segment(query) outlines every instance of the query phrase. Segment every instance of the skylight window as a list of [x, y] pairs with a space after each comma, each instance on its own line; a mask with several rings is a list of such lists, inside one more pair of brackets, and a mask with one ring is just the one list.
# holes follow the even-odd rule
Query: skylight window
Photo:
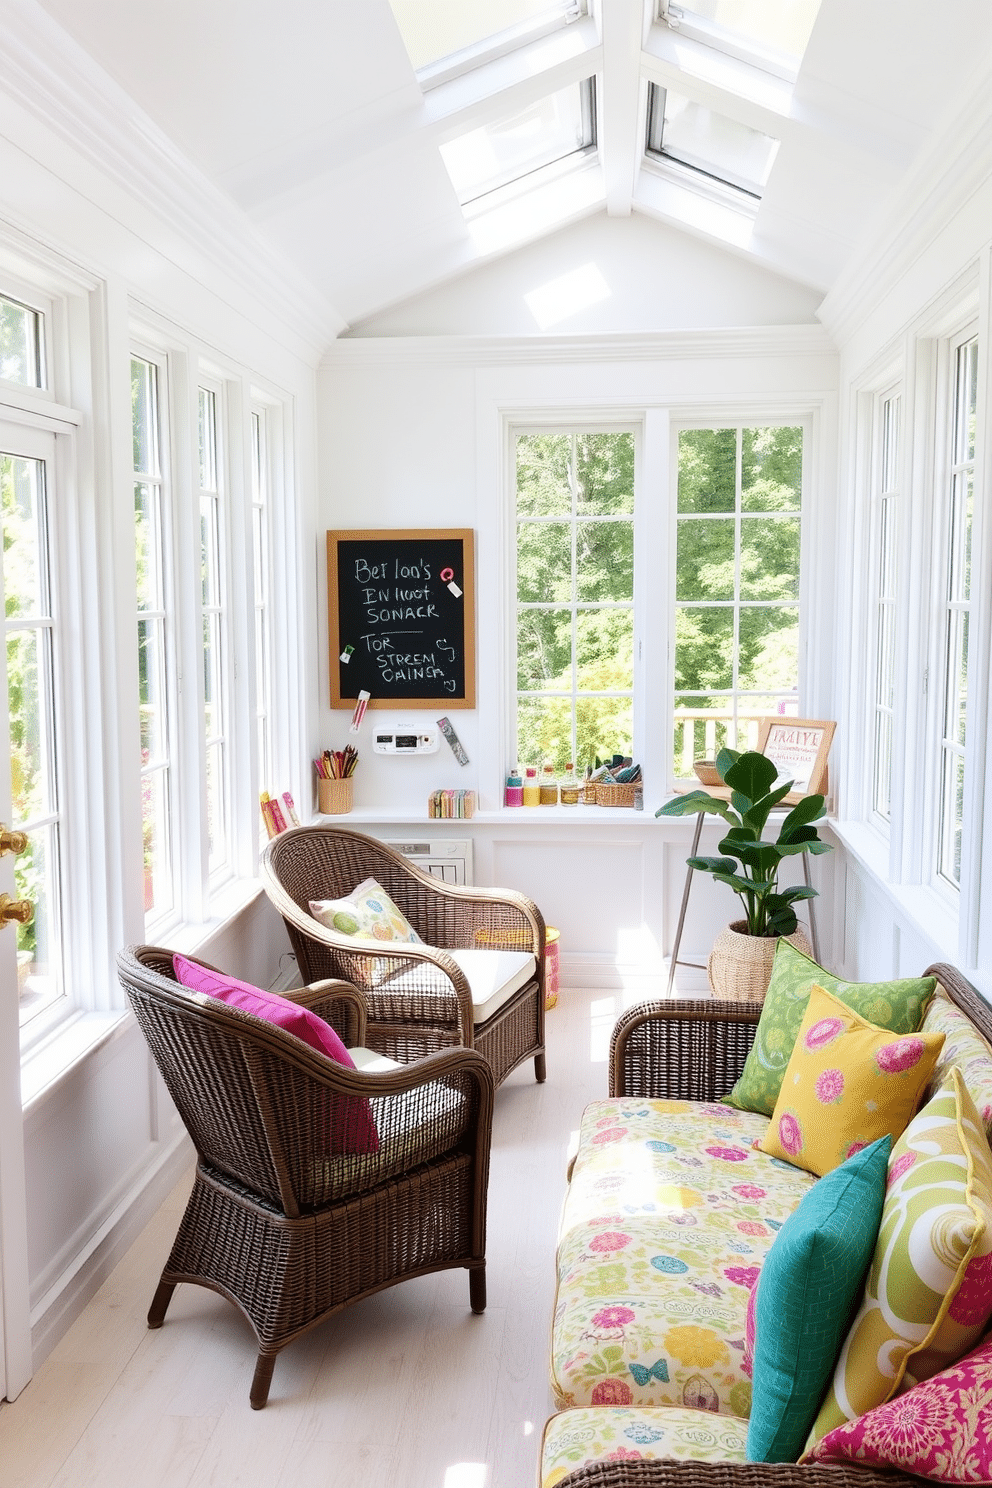
[[659, 18], [671, 26], [732, 54], [781, 74], [794, 77], [804, 55], [822, 0], [686, 0], [659, 0]]
[[462, 206], [552, 164], [591, 150], [595, 144], [595, 109], [594, 78], [549, 95], [521, 111], [483, 125], [440, 146], [442, 157]]
[[671, 90], [651, 85], [649, 91], [648, 126], [646, 148], [650, 156], [673, 162], [760, 199], [778, 149], [779, 141]]
[[504, 0], [389, 0], [412, 64], [418, 74], [431, 71], [442, 64], [479, 62], [494, 53], [556, 28], [586, 12], [586, 0]]

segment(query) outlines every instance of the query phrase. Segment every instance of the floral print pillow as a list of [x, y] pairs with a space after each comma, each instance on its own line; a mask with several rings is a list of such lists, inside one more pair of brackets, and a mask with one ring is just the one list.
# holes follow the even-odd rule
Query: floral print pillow
[[760, 1143], [761, 1149], [822, 1177], [883, 1136], [899, 1137], [912, 1117], [943, 1045], [943, 1033], [896, 1035], [869, 1022], [824, 989], [814, 985], [769, 1127]]
[[776, 946], [772, 974], [752, 1046], [741, 1075], [727, 1099], [731, 1105], [771, 1117], [814, 983], [824, 988], [869, 1021], [901, 1035], [917, 1032], [937, 983], [934, 976], [874, 983], [848, 983], [826, 971], [783, 938]]
[[954, 1365], [855, 1420], [834, 1428], [815, 1446], [808, 1460], [820, 1462], [853, 1462], [862, 1467], [898, 1470], [942, 1483], [968, 1485], [992, 1482], [992, 1342], [987, 1341]]

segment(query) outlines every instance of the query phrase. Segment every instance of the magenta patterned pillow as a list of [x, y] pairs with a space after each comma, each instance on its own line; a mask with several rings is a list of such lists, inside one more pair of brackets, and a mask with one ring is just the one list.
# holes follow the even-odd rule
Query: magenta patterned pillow
[[975, 1485], [992, 1483], [992, 1341], [986, 1341], [952, 1366], [854, 1420], [833, 1429], [822, 1438], [803, 1461], [832, 1462], [855, 1462], [860, 1466], [897, 1469], [942, 1483]]
[[[311, 1011], [279, 995], [209, 969], [176, 952], [173, 957], [174, 972], [180, 984], [282, 1028], [319, 1053], [348, 1068], [355, 1068], [354, 1060], [333, 1028]], [[334, 1096], [330, 1102], [330, 1152], [335, 1153], [376, 1153], [379, 1149], [378, 1135], [369, 1103], [365, 1098]]]

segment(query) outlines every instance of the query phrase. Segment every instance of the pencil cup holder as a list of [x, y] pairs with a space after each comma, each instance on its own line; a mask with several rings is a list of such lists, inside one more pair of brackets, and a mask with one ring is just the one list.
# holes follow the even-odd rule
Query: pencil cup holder
[[353, 779], [349, 777], [343, 779], [333, 778], [318, 778], [318, 804], [319, 812], [324, 815], [345, 814], [351, 812], [353, 805]]

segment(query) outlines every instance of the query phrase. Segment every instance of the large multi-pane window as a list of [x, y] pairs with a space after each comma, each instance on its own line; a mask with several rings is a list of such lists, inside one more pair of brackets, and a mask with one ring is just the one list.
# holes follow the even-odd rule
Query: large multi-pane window
[[674, 776], [691, 776], [693, 758], [711, 758], [723, 746], [746, 748], [754, 744], [758, 718], [771, 714], [796, 714], [799, 704], [800, 560], [803, 435], [801, 426], [683, 428], [678, 437], [675, 564]]
[[167, 538], [169, 518], [163, 433], [165, 364], [135, 355], [131, 360], [131, 382], [140, 728], [143, 865], [143, 899], [146, 915], [162, 916], [175, 906], [171, 804], [173, 768], [169, 689], [171, 639], [167, 611]]
[[871, 810], [886, 825], [891, 819], [891, 807], [897, 614], [897, 582], [899, 487], [899, 450], [901, 399], [899, 393], [891, 390], [876, 400], [875, 441], [872, 464], [874, 495], [872, 516], [873, 534], [874, 637], [872, 683], [873, 737], [871, 791]]
[[522, 433], [516, 440], [516, 555], [517, 755], [522, 765], [585, 765], [598, 756], [629, 753], [633, 746], [634, 627], [634, 494], [635, 438], [631, 431]]
[[[16, 925], [19, 1009], [22, 1024], [55, 1000], [62, 990], [60, 857], [62, 826], [57, 777], [56, 644], [57, 632], [51, 570], [51, 507], [48, 483], [53, 464], [54, 440], [30, 430], [8, 441], [6, 428], [0, 424], [0, 506], [3, 535], [2, 575], [5, 618], [7, 703], [12, 825], [26, 836], [26, 845], [14, 861], [16, 896], [32, 905], [31, 918]], [[28, 454], [27, 445], [51, 445]]]
[[44, 325], [44, 318], [41, 312], [14, 299], [0, 295], [0, 379], [31, 388], [46, 387]]
[[251, 413], [251, 513], [254, 629], [255, 645], [255, 692], [254, 707], [259, 781], [263, 789], [272, 789], [270, 640], [269, 546], [268, 520], [269, 516], [269, 490], [267, 456], [267, 427], [265, 410], [255, 408]]
[[226, 627], [222, 557], [224, 550], [221, 451], [218, 429], [218, 391], [212, 387], [198, 387], [198, 411], [201, 614], [202, 623], [206, 817], [208, 844], [208, 871], [214, 873], [228, 861], [227, 836], [227, 748], [225, 683]]
[[940, 881], [960, 889], [961, 881], [965, 775], [968, 739], [969, 628], [972, 604], [972, 538], [973, 534], [978, 357], [978, 338], [973, 336], [953, 347], [946, 499], [946, 547], [941, 624], [941, 704], [936, 871]]

